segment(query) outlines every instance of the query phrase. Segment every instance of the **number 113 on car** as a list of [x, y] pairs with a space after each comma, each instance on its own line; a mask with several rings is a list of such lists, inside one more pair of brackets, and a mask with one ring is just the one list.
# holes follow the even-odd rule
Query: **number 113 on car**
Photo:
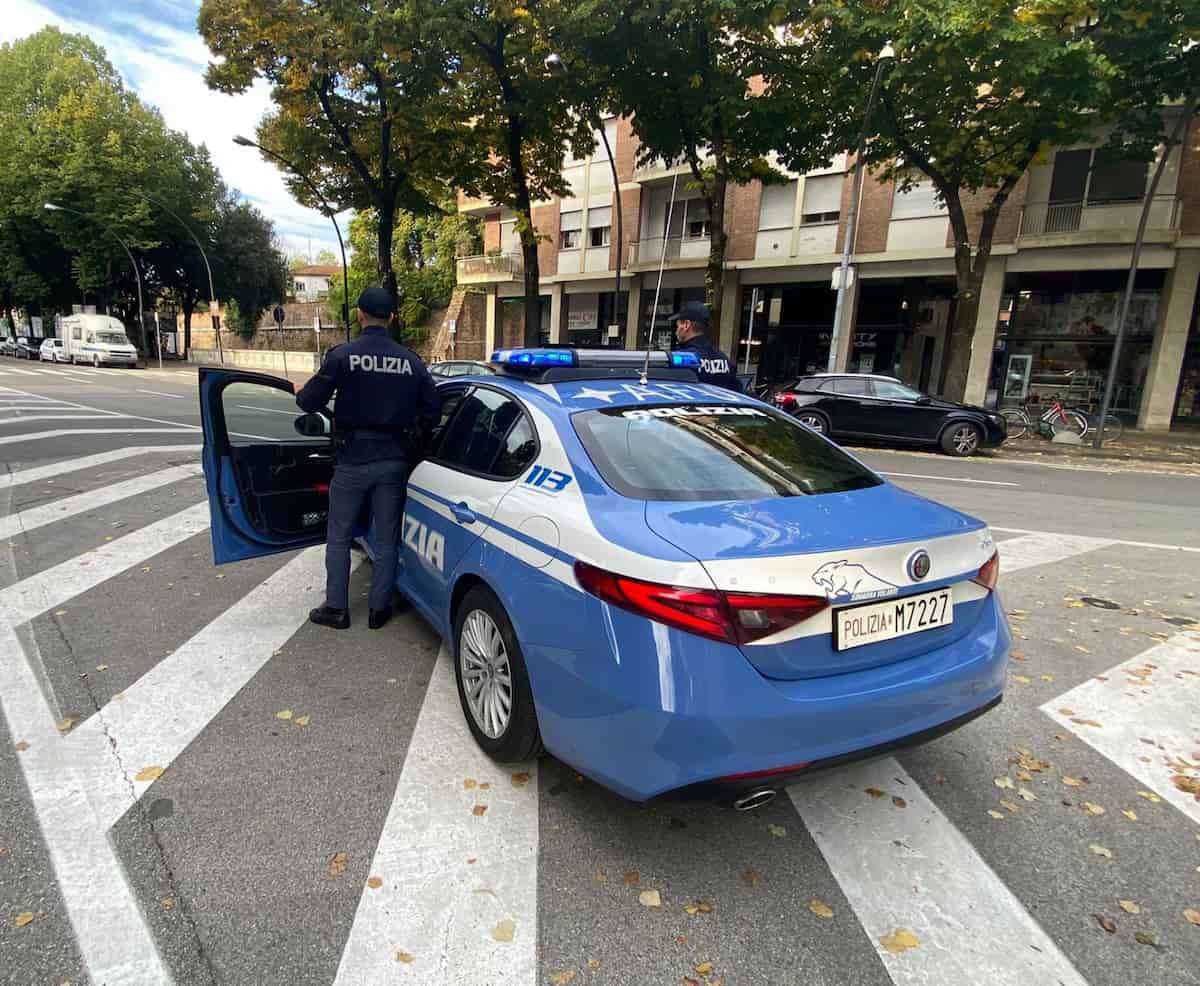
[[936, 591], [894, 600], [835, 610], [835, 646], [839, 651], [867, 644], [899, 637], [953, 623], [952, 590], [948, 587]]

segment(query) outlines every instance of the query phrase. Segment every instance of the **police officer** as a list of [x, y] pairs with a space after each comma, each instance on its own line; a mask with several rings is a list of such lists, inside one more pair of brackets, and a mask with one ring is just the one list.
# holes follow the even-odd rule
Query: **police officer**
[[334, 424], [335, 470], [329, 493], [326, 560], [327, 581], [325, 603], [309, 613], [311, 622], [341, 630], [350, 627], [348, 592], [352, 531], [365, 503], [370, 502], [376, 540], [376, 555], [369, 596], [369, 628], [379, 629], [392, 617], [392, 598], [407, 477], [420, 436], [428, 433], [440, 411], [440, 399], [426, 367], [415, 353], [389, 338], [385, 327], [393, 311], [393, 298], [383, 288], [367, 288], [357, 301], [360, 337], [330, 350], [319, 372], [297, 394], [297, 404], [307, 413], [322, 411], [336, 392]]
[[708, 308], [700, 302], [686, 302], [679, 311], [670, 317], [675, 323], [676, 351], [692, 351], [700, 357], [699, 379], [703, 383], [713, 384], [740, 393], [741, 389], [728, 356], [709, 342], [707, 338], [710, 316]]

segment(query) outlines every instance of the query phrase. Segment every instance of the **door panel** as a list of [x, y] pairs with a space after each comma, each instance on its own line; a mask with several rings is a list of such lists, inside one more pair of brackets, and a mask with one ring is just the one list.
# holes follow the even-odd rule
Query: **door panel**
[[329, 486], [333, 469], [332, 447], [329, 438], [302, 438], [294, 429], [294, 420], [301, 413], [295, 405], [292, 383], [269, 375], [204, 367], [200, 369], [200, 400], [204, 439], [202, 455], [212, 522], [211, 535], [215, 563], [220, 564], [273, 554], [325, 541]]
[[937, 440], [945, 412], [919, 393], [903, 385], [876, 379], [873, 383], [874, 400], [880, 421], [880, 433], [916, 442], [932, 442]]
[[872, 429], [869, 411], [864, 405], [867, 401], [868, 385], [866, 378], [848, 376], [835, 378], [832, 382], [833, 393], [830, 398], [823, 402], [823, 406], [828, 406], [833, 420], [833, 431], [855, 434], [870, 433]]

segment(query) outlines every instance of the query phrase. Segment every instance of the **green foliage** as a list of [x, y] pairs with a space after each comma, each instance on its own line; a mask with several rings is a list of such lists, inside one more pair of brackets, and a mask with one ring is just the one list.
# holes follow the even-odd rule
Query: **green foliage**
[[230, 193], [220, 205], [217, 232], [216, 257], [226, 295], [237, 315], [226, 313], [232, 326], [244, 335], [251, 334], [266, 309], [284, 300], [287, 287], [286, 259], [274, 244], [273, 225], [253, 206]]

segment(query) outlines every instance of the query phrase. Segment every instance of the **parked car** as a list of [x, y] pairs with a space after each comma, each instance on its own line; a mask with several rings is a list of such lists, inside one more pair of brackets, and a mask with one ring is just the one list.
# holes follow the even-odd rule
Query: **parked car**
[[15, 354], [18, 358], [33, 359], [38, 358], [39, 342], [28, 337], [18, 337], [16, 340], [16, 350]]
[[450, 360], [431, 364], [428, 369], [435, 378], [446, 379], [460, 376], [473, 375], [489, 375], [495, 372], [489, 364], [477, 361], [463, 360]]
[[67, 362], [66, 352], [63, 340], [56, 338], [48, 338], [43, 341], [39, 349], [39, 361], [62, 362]]
[[892, 377], [867, 374], [817, 374], [800, 379], [776, 393], [773, 402], [812, 429], [835, 438], [865, 439], [891, 444], [939, 447], [949, 455], [968, 456], [983, 448], [999, 446], [1007, 437], [1007, 424], [1000, 415], [983, 408], [925, 395]]
[[[653, 353], [645, 384], [641, 365], [611, 350], [501, 350], [498, 374], [440, 382], [442, 410], [426, 454], [408, 478], [397, 588], [447, 642], [465, 720], [480, 748], [499, 762], [522, 762], [546, 750], [625, 797], [641, 801], [668, 795], [728, 798], [742, 809], [766, 803], [780, 789], [817, 769], [930, 739], [963, 724], [999, 704], [1006, 681], [1010, 634], [996, 588], [999, 556], [986, 524], [893, 485], [793, 418], [748, 397], [696, 382], [699, 359], [691, 352]], [[325, 542], [333, 461], [325, 423], [279, 415], [243, 428], [247, 409], [288, 406], [294, 384], [259, 373], [205, 366], [198, 373], [214, 560], [221, 564]], [[371, 557], [378, 546], [367, 523], [360, 529]]]
[[17, 351], [17, 343], [15, 338], [11, 337], [5, 337], [0, 342], [0, 355], [11, 356], [15, 356]]

